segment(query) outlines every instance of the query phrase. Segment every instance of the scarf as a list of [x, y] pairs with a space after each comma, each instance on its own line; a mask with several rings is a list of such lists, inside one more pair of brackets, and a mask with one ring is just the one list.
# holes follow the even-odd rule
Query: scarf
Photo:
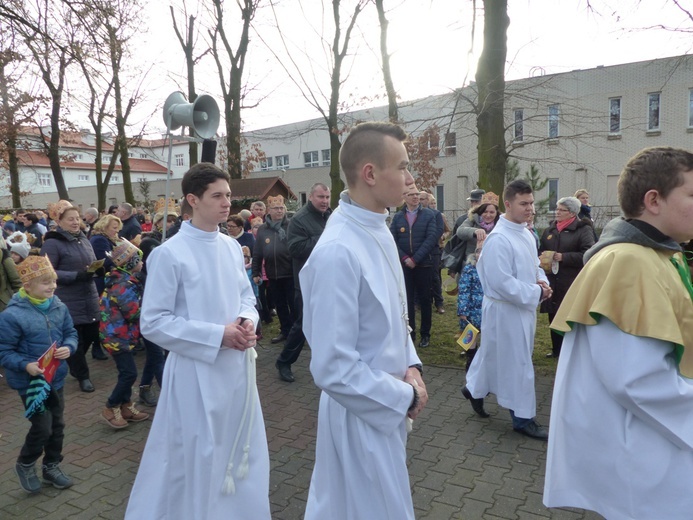
[[19, 291], [19, 295], [23, 298], [28, 300], [31, 304], [40, 310], [41, 312], [46, 313], [50, 307], [53, 298], [36, 298], [28, 294], [23, 286]]
[[488, 223], [487, 223], [480, 218], [478, 224], [479, 222], [480, 227], [486, 231], [488, 233], [494, 229], [496, 223], [495, 221]]
[[31, 377], [30, 385], [26, 395], [26, 404], [25, 417], [30, 418], [37, 413], [41, 413], [45, 411], [45, 403], [49, 396], [52, 388], [42, 375], [40, 375]]
[[276, 232], [280, 241], [286, 241], [286, 233], [282, 226], [282, 221], [276, 222], [273, 221], [270, 216], [267, 216], [265, 224], [266, 223], [269, 228]]
[[561, 232], [576, 220], [577, 216], [573, 216], [572, 218], [559, 222], [560, 221], [556, 221], [556, 226], [559, 233]]
[[580, 213], [588, 218], [591, 218], [591, 206], [585, 205], [586, 204], [581, 204]]

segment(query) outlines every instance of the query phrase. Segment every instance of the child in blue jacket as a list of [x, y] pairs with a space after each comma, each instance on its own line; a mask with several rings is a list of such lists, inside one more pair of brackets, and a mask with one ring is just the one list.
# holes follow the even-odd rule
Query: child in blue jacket
[[[54, 293], [56, 286], [57, 275], [47, 257], [29, 256], [17, 268], [23, 287], [11, 299], [6, 310], [0, 313], [0, 363], [4, 368], [8, 384], [19, 393], [31, 425], [17, 460], [15, 468], [21, 487], [29, 493], [39, 493], [42, 485], [36, 473], [35, 463], [43, 453], [42, 475], [44, 481], [59, 489], [70, 487], [73, 483], [60, 467], [64, 435], [64, 408], [63, 385], [68, 370], [66, 360], [77, 348], [78, 336], [67, 308]], [[53, 357], [59, 361], [59, 365], [50, 383], [43, 377], [44, 371], [38, 364], [38, 360], [54, 342], [57, 346]]]

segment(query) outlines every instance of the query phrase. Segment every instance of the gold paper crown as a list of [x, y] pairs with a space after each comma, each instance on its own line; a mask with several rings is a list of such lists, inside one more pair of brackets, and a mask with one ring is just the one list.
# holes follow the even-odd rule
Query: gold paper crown
[[[163, 213], [166, 207], [166, 198], [160, 198], [155, 202], [154, 207], [154, 213]], [[178, 210], [177, 208], [175, 199], [168, 199], [168, 214], [174, 213], [178, 214]]]
[[267, 206], [270, 207], [274, 205], [279, 205], [283, 206], [284, 204], [284, 198], [282, 195], [278, 195], [274, 197], [270, 195], [267, 199]]
[[34, 279], [49, 274], [55, 275], [54, 269], [47, 256], [33, 256], [29, 255], [23, 262], [16, 266], [19, 276], [23, 284], [25, 284]]
[[110, 253], [110, 256], [113, 262], [116, 266], [121, 267], [127, 263], [133, 256], [138, 253], [139, 249], [126, 239], [122, 239], [113, 249]]
[[49, 204], [47, 209], [52, 220], [56, 221], [60, 219], [65, 211], [66, 210], [74, 207], [70, 201], [64, 200], [59, 200], [57, 203]]
[[497, 208], [499, 205], [499, 196], [492, 192], [487, 192], [482, 196], [480, 205], [487, 204], [492, 204], [496, 206]]

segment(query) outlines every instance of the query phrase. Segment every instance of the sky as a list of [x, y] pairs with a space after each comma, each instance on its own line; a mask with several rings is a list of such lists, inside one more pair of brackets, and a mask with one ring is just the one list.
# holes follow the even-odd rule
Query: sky
[[[510, 0], [506, 78], [510, 79], [633, 62], [691, 53], [693, 44], [690, 31], [693, 25], [671, 0], [589, 0], [548, 0]], [[322, 11], [319, 0], [275, 0], [274, 11], [266, 0], [254, 19], [246, 71], [248, 90], [244, 104], [255, 107], [242, 110], [244, 130], [256, 129], [319, 117], [319, 113], [305, 98], [291, 79], [303, 75], [319, 97], [315, 84], [329, 86], [327, 54], [321, 45], [321, 33], [331, 40], [331, 10]], [[483, 21], [482, 0], [477, 0], [477, 24], [472, 42], [473, 0], [385, 0], [389, 27], [388, 44], [395, 87], [402, 101], [451, 91], [473, 81], [477, 62], [482, 49]], [[186, 91], [184, 56], [172, 30], [167, 2], [149, 2], [146, 16], [158, 22], [141, 35], [144, 51], [139, 58], [153, 63], [145, 113], [155, 113], [147, 128], [164, 129], [161, 107], [168, 94], [176, 90]], [[386, 104], [379, 65], [379, 30], [374, 5], [369, 5], [360, 15], [353, 37], [342, 96], [346, 109]], [[197, 91], [211, 95], [222, 105], [218, 76], [211, 59], [203, 59], [197, 73]], [[349, 15], [355, 0], [342, 0], [344, 21]], [[291, 50], [289, 60], [276, 26], [280, 19], [284, 41]], [[234, 10], [227, 15], [227, 27], [233, 27], [238, 16]], [[693, 9], [693, 0], [679, 0], [688, 9]], [[663, 30], [659, 25], [678, 30]], [[226, 1], [232, 8], [236, 2]]]

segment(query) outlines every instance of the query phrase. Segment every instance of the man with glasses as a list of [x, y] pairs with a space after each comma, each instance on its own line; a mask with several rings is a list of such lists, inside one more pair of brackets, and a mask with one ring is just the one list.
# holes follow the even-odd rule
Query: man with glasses
[[269, 212], [265, 222], [258, 231], [253, 252], [252, 270], [253, 280], [258, 286], [262, 279], [262, 271], [263, 261], [270, 289], [280, 323], [280, 334], [270, 340], [272, 344], [280, 343], [286, 339], [293, 324], [295, 315], [294, 310], [294, 283], [291, 256], [288, 249], [287, 231], [289, 222], [286, 216], [286, 209], [282, 195], [268, 197]]

